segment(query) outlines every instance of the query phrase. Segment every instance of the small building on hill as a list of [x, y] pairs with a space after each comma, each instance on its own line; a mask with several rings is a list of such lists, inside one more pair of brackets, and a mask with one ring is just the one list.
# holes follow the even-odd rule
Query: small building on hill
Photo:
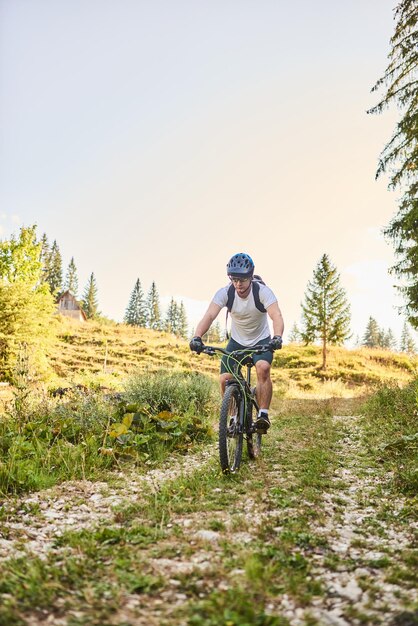
[[83, 322], [87, 320], [87, 318], [85, 313], [78, 302], [74, 296], [71, 292], [67, 290], [59, 296], [57, 301], [58, 313], [64, 316], [70, 317], [75, 320]]

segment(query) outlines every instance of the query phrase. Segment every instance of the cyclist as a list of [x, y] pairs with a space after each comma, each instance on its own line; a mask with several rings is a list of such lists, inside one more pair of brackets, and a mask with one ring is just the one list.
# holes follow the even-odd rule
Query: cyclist
[[[247, 253], [237, 253], [231, 257], [227, 265], [227, 273], [233, 286], [229, 285], [218, 290], [214, 296], [206, 312], [196, 328], [195, 335], [189, 344], [191, 350], [199, 353], [205, 348], [201, 338], [209, 329], [223, 307], [227, 306], [231, 314], [231, 337], [225, 349], [229, 352], [262, 344], [273, 350], [281, 348], [284, 323], [275, 294], [260, 279], [256, 281], [254, 277], [254, 262]], [[273, 353], [267, 349], [266, 352], [253, 357], [257, 376], [257, 386], [256, 391], [257, 399], [260, 409], [255, 425], [257, 430], [265, 433], [270, 425], [268, 413], [272, 395], [272, 384], [270, 373]], [[227, 380], [233, 377], [228, 373], [226, 361], [227, 357], [223, 357], [221, 364], [221, 372], [220, 379], [222, 394], [224, 393]], [[267, 315], [272, 322], [274, 336], [271, 338]], [[231, 307], [231, 288], [233, 300]]]

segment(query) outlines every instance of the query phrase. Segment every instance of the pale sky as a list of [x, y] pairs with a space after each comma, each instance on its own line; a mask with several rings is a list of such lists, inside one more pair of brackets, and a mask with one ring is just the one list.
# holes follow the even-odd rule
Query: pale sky
[[396, 111], [373, 117], [365, 112], [379, 100], [370, 90], [385, 69], [394, 26], [393, 13], [396, 0], [257, 0], [30, 0], [0, 0], [0, 237], [5, 238], [22, 225], [38, 224], [38, 232], [59, 243], [65, 270], [72, 255], [77, 265], [81, 296], [91, 271], [96, 275], [101, 312], [121, 322], [137, 277], [146, 293], [154, 279], [164, 304], [171, 296], [184, 301], [191, 325], [195, 324], [217, 289], [227, 283], [225, 267], [230, 255], [244, 250], [254, 258], [256, 270], [276, 293], [289, 332], [300, 317], [300, 303], [318, 260], [326, 252], [338, 269], [352, 307], [352, 334], [363, 335], [370, 315], [399, 337], [403, 322], [395, 306], [400, 304], [387, 269], [394, 261], [391, 244], [380, 233], [396, 211], [397, 194], [387, 190], [387, 179], [374, 181], [378, 157], [394, 128]]

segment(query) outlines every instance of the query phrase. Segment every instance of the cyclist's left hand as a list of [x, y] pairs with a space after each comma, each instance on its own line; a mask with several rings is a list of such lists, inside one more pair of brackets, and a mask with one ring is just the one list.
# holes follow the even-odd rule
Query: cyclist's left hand
[[274, 336], [273, 336], [269, 344], [269, 348], [273, 350], [277, 350], [282, 348], [282, 338], [280, 335], [276, 335]]

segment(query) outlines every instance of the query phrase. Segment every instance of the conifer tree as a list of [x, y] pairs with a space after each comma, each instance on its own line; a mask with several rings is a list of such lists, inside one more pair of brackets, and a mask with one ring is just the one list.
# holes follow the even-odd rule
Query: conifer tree
[[186, 312], [185, 307], [183, 301], [181, 301], [180, 306], [178, 310], [178, 335], [184, 339], [187, 339], [188, 333], [188, 324]]
[[350, 337], [350, 309], [344, 289], [340, 286], [340, 276], [328, 257], [325, 253], [318, 263], [313, 275], [313, 280], [309, 281], [305, 295], [305, 300], [302, 306], [302, 320], [304, 327], [301, 333], [303, 341], [307, 344], [319, 339], [322, 344], [322, 369], [326, 369], [327, 345], [332, 344], [336, 345], [341, 344]]
[[362, 345], [372, 348], [379, 347], [381, 340], [381, 332], [377, 322], [374, 318], [370, 316], [363, 339]]
[[59, 247], [55, 239], [50, 250], [49, 263], [49, 277], [48, 282], [52, 294], [59, 293], [62, 289], [63, 280], [62, 269], [62, 258], [60, 252]]
[[159, 297], [155, 282], [153, 281], [148, 294], [146, 302], [147, 320], [147, 325], [149, 329], [156, 330], [161, 330], [162, 326], [161, 313]]
[[49, 284], [50, 276], [50, 248], [48, 240], [46, 233], [44, 233], [41, 239], [41, 246], [40, 259], [42, 266], [42, 273], [41, 282]]
[[178, 329], [179, 313], [178, 306], [173, 297], [172, 297], [167, 311], [163, 326], [165, 331], [173, 334], [178, 335]]
[[289, 343], [298, 343], [301, 339], [301, 334], [295, 321], [291, 330], [289, 337]]
[[141, 284], [139, 278], [138, 278], [131, 294], [124, 318], [125, 323], [131, 325], [141, 327], [146, 327], [147, 318], [146, 315], [146, 308]]
[[70, 291], [76, 299], [78, 296], [78, 279], [76, 266], [74, 261], [74, 257], [72, 257], [68, 266], [66, 275], [65, 284], [65, 289]]
[[418, 102], [418, 12], [416, 0], [401, 0], [396, 7], [394, 16], [396, 21], [395, 31], [391, 41], [392, 48], [389, 54], [389, 62], [384, 75], [376, 84], [373, 91], [386, 87], [386, 91], [381, 101], [369, 113], [380, 113], [394, 104], [401, 113], [393, 135], [381, 154], [376, 177], [388, 171], [390, 176], [389, 188], [398, 189], [402, 192], [398, 212], [384, 233], [393, 241], [398, 261], [392, 269], [405, 285], [397, 288], [404, 294], [409, 322], [418, 329]]
[[390, 328], [386, 331], [382, 331], [382, 335], [381, 346], [382, 347], [388, 350], [395, 351], [397, 350], [397, 344], [395, 336], [392, 330]]
[[409, 325], [407, 321], [405, 321], [404, 324], [401, 336], [401, 343], [400, 348], [401, 352], [406, 352], [404, 353], [412, 354], [416, 353], [416, 347], [415, 343], [411, 334]]
[[83, 297], [82, 304], [83, 309], [88, 319], [95, 319], [98, 315], [98, 291], [96, 281], [93, 273], [91, 273], [90, 277], [86, 286]]
[[219, 321], [217, 321], [209, 328], [208, 332], [204, 335], [202, 339], [204, 343], [212, 344], [213, 343], [218, 344], [222, 342], [222, 333]]

